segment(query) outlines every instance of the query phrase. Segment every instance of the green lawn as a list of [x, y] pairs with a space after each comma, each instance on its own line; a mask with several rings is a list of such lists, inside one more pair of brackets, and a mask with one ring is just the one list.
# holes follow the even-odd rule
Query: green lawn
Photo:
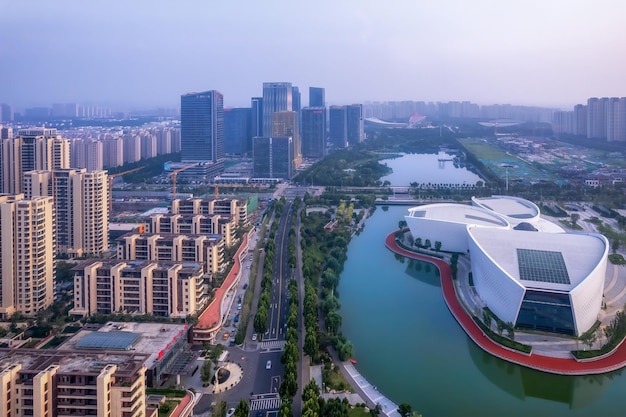
[[167, 417], [171, 415], [174, 410], [175, 410], [179, 403], [179, 401], [175, 400], [166, 400], [165, 403], [160, 406], [158, 412], [158, 416], [161, 417]]

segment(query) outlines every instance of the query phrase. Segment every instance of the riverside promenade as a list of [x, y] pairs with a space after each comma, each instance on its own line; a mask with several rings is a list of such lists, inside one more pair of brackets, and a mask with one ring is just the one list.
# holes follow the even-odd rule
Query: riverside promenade
[[480, 348], [493, 355], [507, 361], [523, 366], [545, 372], [564, 375], [580, 375], [599, 374], [617, 370], [626, 366], [626, 343], [621, 343], [612, 353], [596, 359], [583, 361], [576, 360], [573, 356], [568, 358], [552, 357], [535, 354], [526, 354], [508, 349], [498, 344], [488, 337], [474, 321], [458, 300], [449, 264], [440, 259], [420, 254], [404, 249], [397, 244], [394, 231], [386, 237], [385, 244], [392, 252], [406, 257], [431, 263], [439, 269], [443, 297], [451, 313], [468, 335]]

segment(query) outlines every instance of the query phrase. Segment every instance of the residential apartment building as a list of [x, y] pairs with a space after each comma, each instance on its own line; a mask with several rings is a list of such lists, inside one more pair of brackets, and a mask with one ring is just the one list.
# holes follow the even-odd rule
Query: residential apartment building
[[55, 249], [55, 217], [52, 197], [36, 197], [29, 200], [25, 199], [23, 194], [16, 195], [0, 195], [0, 316], [6, 318], [16, 312], [20, 312], [28, 317], [33, 317], [52, 303], [55, 277], [54, 263]]
[[34, 170], [50, 170], [70, 167], [70, 144], [69, 140], [61, 138], [57, 133], [56, 129], [40, 128], [20, 129], [16, 137], [1, 141], [2, 155], [0, 174], [0, 192], [8, 194], [18, 194], [23, 192], [23, 173]]
[[145, 380], [146, 368], [144, 364], [148, 359], [148, 354], [121, 352], [64, 352], [48, 349], [44, 350], [28, 349], [1, 349], [0, 354], [0, 415], [4, 417], [23, 417], [27, 416], [50, 417], [73, 416], [124, 417], [154, 417], [158, 413], [156, 408], [147, 409], [145, 401]]
[[218, 214], [225, 216], [233, 216], [236, 224], [243, 225], [248, 224], [247, 209], [247, 204], [245, 199], [229, 198], [221, 198], [217, 199], [211, 198], [191, 198], [187, 199], [176, 199], [171, 202], [170, 212], [173, 214], [203, 214], [207, 215]]
[[216, 273], [224, 268], [224, 240], [218, 235], [188, 235], [137, 233], [129, 233], [117, 238], [117, 260], [146, 260], [202, 263], [206, 273]]
[[207, 300], [207, 289], [204, 283], [204, 269], [201, 263], [156, 261], [130, 261], [107, 259], [93, 259], [82, 263], [75, 267], [74, 290], [74, 307], [69, 314], [76, 316], [87, 316], [95, 313], [108, 314], [119, 312], [126, 312], [132, 314], [151, 314], [157, 316], [182, 318], [195, 313], [204, 306]]
[[161, 234], [186, 234], [195, 235], [199, 234], [208, 235], [220, 235], [224, 241], [224, 244], [229, 248], [234, 242], [234, 234], [237, 224], [233, 216], [225, 216], [217, 214], [158, 214], [150, 217], [150, 223], [149, 232]]
[[55, 221], [57, 233], [56, 238], [57, 253], [67, 255], [71, 258], [91, 254], [100, 254], [108, 249], [108, 176], [106, 171], [96, 171], [88, 172], [84, 169], [61, 169], [50, 171], [35, 171], [27, 172], [24, 176], [24, 193], [27, 198], [33, 198], [39, 196], [54, 196], [56, 214]]

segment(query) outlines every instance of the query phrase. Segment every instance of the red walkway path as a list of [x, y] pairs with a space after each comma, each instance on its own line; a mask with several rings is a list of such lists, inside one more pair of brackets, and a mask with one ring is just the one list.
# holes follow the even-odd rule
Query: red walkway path
[[245, 233], [239, 248], [236, 253], [233, 259], [234, 263], [230, 272], [220, 287], [215, 291], [213, 300], [198, 319], [198, 323], [195, 327], [198, 329], [214, 329], [219, 328], [222, 317], [221, 309], [223, 300], [228, 291], [231, 289], [237, 279], [242, 267], [240, 260], [241, 253], [248, 250], [248, 234]]
[[533, 369], [556, 374], [575, 375], [598, 374], [616, 370], [626, 366], [626, 343], [622, 343], [612, 354], [599, 359], [580, 362], [573, 358], [556, 358], [533, 354], [529, 355], [507, 349], [496, 343], [485, 335], [472, 318], [461, 305], [456, 296], [450, 268], [446, 262], [440, 259], [418, 254], [404, 249], [397, 245], [394, 232], [387, 236], [385, 243], [390, 250], [403, 256], [432, 263], [439, 268], [443, 297], [450, 311], [461, 326], [475, 343], [484, 350], [493, 355], [513, 363]]

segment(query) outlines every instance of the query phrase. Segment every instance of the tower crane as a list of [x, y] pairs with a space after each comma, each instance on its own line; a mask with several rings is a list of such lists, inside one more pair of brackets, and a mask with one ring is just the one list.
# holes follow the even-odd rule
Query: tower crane
[[138, 171], [144, 168], [144, 166], [141, 166], [136, 168], [118, 173], [108, 175], [108, 186], [109, 208], [109, 213], [113, 212], [112, 211], [112, 187], [114, 178], [118, 177]]
[[194, 163], [185, 166], [181, 168], [175, 170], [170, 174], [172, 178], [172, 200], [174, 200], [177, 198], [176, 189], [177, 174], [190, 168], [194, 167], [198, 165], [198, 163]]

